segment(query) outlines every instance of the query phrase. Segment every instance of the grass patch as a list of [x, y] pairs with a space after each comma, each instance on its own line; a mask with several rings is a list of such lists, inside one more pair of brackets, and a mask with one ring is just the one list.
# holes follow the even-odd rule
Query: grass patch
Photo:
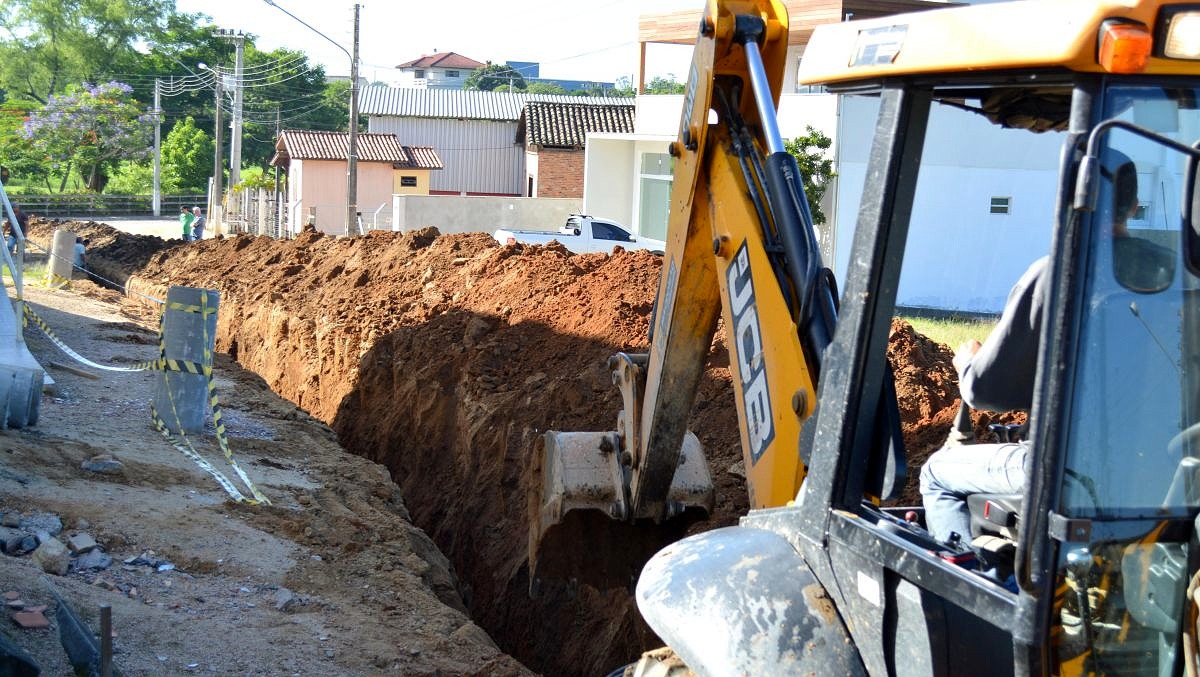
[[963, 342], [973, 339], [983, 342], [997, 323], [997, 319], [989, 318], [930, 317], [906, 316], [902, 314], [900, 317], [910, 323], [916, 331], [954, 350]]
[[[44, 261], [38, 261], [30, 262], [26, 261], [23, 270], [23, 279], [25, 284], [40, 282], [45, 280], [47, 269], [47, 263]], [[5, 283], [10, 285], [13, 283], [10, 269], [6, 264], [0, 267], [0, 273], [5, 279]]]

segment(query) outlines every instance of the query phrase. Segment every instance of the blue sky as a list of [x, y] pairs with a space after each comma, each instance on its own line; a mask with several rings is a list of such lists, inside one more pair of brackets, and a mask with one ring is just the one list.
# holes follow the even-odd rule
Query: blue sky
[[[514, 0], [453, 0], [440, 2], [427, 0], [375, 0], [361, 3], [360, 51], [364, 77], [385, 80], [394, 65], [436, 51], [454, 51], [480, 61], [539, 61], [543, 77], [613, 81], [623, 75], [633, 77], [638, 65], [637, 18], [644, 13], [703, 7], [703, 0]], [[349, 73], [349, 59], [342, 51], [262, 0], [176, 0], [179, 11], [209, 14], [218, 26], [256, 34], [259, 47], [269, 50], [281, 46], [306, 52], [311, 60], [325, 65], [327, 74], [344, 75]], [[349, 51], [352, 37], [352, 0], [274, 0]], [[691, 48], [652, 44], [648, 49], [647, 76], [674, 74], [681, 81], [685, 79]]]

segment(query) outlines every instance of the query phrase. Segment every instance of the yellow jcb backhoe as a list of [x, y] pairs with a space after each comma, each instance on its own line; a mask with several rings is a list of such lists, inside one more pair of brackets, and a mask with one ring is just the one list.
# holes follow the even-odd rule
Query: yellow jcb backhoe
[[[547, 433], [541, 494], [530, 536], [533, 577], [553, 569], [539, 558], [539, 547], [583, 513], [637, 530], [711, 508], [712, 484], [699, 442], [684, 429], [720, 311], [726, 328], [752, 512], [738, 526], [694, 535], [665, 547], [639, 572], [636, 600], [645, 619], [690, 670], [708, 675], [1196, 674], [1200, 555], [1200, 121], [1200, 4], [1157, 0], [1033, 1], [957, 7], [818, 27], [806, 49], [799, 78], [842, 97], [838, 208], [858, 212], [852, 240], [837, 237], [845, 283], [840, 297], [819, 254], [796, 162], [785, 152], [775, 118], [787, 48], [788, 17], [780, 3], [768, 0], [710, 0], [700, 25], [678, 138], [667, 247], [649, 355], [617, 355], [611, 363], [625, 402], [614, 433]], [[904, 482], [906, 460], [886, 348], [898, 301], [935, 299], [946, 285], [979, 287], [964, 303], [995, 312], [1025, 266], [1048, 253], [1049, 267], [1022, 494], [967, 496], [973, 532], [943, 543], [928, 534], [921, 507], [882, 507]], [[1112, 157], [1125, 158], [1137, 168], [1137, 207], [1117, 232]]]

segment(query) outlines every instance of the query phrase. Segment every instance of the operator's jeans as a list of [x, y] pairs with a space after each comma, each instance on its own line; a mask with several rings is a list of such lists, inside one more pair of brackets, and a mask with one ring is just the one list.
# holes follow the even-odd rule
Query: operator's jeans
[[930, 456], [920, 472], [920, 486], [928, 529], [935, 538], [944, 543], [954, 531], [966, 541], [971, 540], [970, 515], [966, 500], [968, 495], [978, 493], [1015, 494], [1023, 491], [1028, 447], [1026, 442], [1016, 443], [963, 445], [943, 448]]

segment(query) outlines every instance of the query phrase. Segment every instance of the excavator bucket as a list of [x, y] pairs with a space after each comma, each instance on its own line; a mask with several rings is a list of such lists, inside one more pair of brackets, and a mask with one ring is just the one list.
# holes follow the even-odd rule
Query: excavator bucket
[[682, 537], [690, 525], [712, 511], [715, 492], [699, 440], [690, 431], [685, 435], [680, 460], [670, 489], [666, 520], [630, 519], [628, 468], [622, 462], [619, 435], [614, 432], [573, 433], [549, 431], [543, 436], [541, 454], [535, 454], [534, 478], [541, 483], [540, 497], [531, 503], [531, 526], [529, 539], [531, 592], [536, 592], [544, 580], [587, 584], [600, 589], [629, 586], [635, 579], [645, 561], [665, 545]]

